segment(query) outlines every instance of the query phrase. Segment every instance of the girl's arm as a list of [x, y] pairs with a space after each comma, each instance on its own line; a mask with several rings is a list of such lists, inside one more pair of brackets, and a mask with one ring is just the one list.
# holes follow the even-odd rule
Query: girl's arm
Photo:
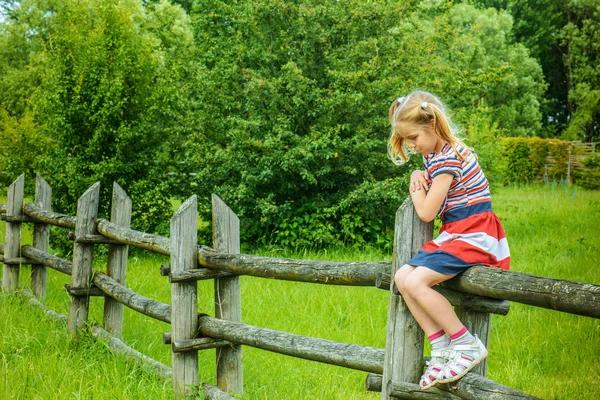
[[415, 171], [411, 176], [410, 193], [415, 209], [420, 219], [425, 222], [430, 222], [435, 218], [446, 197], [454, 177], [454, 175], [447, 173], [442, 173], [434, 178], [428, 191], [426, 192], [422, 185], [416, 183], [421, 179], [418, 173], [422, 173], [422, 171]]

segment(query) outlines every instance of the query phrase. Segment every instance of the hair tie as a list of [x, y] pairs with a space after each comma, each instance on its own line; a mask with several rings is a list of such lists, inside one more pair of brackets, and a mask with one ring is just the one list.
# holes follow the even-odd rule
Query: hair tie
[[427, 109], [428, 105], [428, 102], [424, 101], [426, 102], [424, 102], [421, 104], [421, 108], [424, 110]]
[[403, 100], [404, 102], [405, 97], [403, 96], [398, 98], [397, 97], [397, 102], [400, 104], [402, 104]]

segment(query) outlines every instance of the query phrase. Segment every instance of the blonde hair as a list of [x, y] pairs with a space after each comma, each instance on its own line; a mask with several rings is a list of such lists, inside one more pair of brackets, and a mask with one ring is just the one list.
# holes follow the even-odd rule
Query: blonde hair
[[464, 160], [464, 156], [457, 149], [458, 145], [468, 148], [457, 135], [457, 129], [452, 123], [446, 110], [442, 102], [435, 96], [430, 93], [423, 91], [414, 91], [407, 96], [396, 99], [392, 104], [389, 111], [389, 118], [391, 125], [391, 136], [388, 143], [388, 153], [393, 162], [398, 165], [405, 163], [408, 159], [407, 149], [405, 145], [405, 139], [400, 133], [401, 127], [409, 126], [409, 129], [423, 129], [427, 127], [433, 122], [434, 131], [442, 140], [450, 145], [461, 160]]

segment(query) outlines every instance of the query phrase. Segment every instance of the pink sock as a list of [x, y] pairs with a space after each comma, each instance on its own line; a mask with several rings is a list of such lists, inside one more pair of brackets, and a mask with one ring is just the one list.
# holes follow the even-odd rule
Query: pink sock
[[459, 331], [451, 335], [450, 336], [450, 340], [454, 343], [472, 343], [475, 339], [473, 335], [469, 332], [465, 326], [464, 325]]
[[429, 336], [428, 335], [428, 339], [431, 344], [432, 348], [432, 350], [436, 350], [441, 348], [446, 347], [450, 344], [450, 339], [443, 329], [439, 331]]

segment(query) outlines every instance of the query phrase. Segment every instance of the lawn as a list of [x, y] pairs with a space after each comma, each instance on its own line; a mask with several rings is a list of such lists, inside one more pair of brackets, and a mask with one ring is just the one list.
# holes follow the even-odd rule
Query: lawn
[[[172, 398], [171, 385], [157, 379], [143, 368], [113, 356], [106, 346], [85, 338], [79, 342], [72, 342], [63, 325], [48, 318], [19, 297], [0, 294], [0, 352], [3, 375], [0, 380], [0, 398], [31, 399], [65, 398], [88, 399], [153, 399]], [[547, 399], [600, 399], [600, 359], [600, 320], [512, 303], [508, 316], [494, 316], [488, 370], [489, 378], [535, 396]], [[600, 246], [597, 241], [600, 231], [600, 192], [561, 186], [533, 186], [516, 188], [500, 188], [493, 191], [494, 207], [505, 227], [511, 248], [513, 270], [544, 276], [600, 284]], [[388, 292], [374, 288], [340, 287], [242, 277], [243, 322], [250, 324], [305, 335], [380, 348], [384, 347]], [[243, 349], [245, 399], [379, 399], [381, 394], [366, 392], [364, 388], [366, 373], [293, 358], [247, 347]], [[169, 331], [169, 325], [125, 309], [124, 339], [129, 345], [170, 366], [170, 346], [162, 345], [161, 334]], [[168, 262], [166, 257], [138, 252], [129, 258], [128, 285], [137, 292], [163, 302], [170, 302], [168, 279], [159, 275], [160, 264]], [[263, 250], [255, 253], [269, 256], [342, 261], [372, 261], [389, 260], [392, 256], [377, 249], [348, 248], [314, 252], [308, 251], [293, 253], [283, 250]], [[62, 313], [67, 314], [68, 296], [63, 288], [70, 278], [50, 270], [46, 305]], [[214, 350], [200, 352], [201, 380], [214, 384]], [[199, 311], [213, 315], [212, 282], [199, 282]], [[91, 319], [102, 321], [102, 300], [94, 297], [91, 302]], [[29, 269], [25, 266], [21, 274], [21, 285], [28, 286]], [[103, 271], [105, 260], [98, 258], [95, 268]], [[30, 241], [30, 228], [24, 228], [24, 236]], [[0, 242], [4, 242], [2, 225], [0, 229]]]

